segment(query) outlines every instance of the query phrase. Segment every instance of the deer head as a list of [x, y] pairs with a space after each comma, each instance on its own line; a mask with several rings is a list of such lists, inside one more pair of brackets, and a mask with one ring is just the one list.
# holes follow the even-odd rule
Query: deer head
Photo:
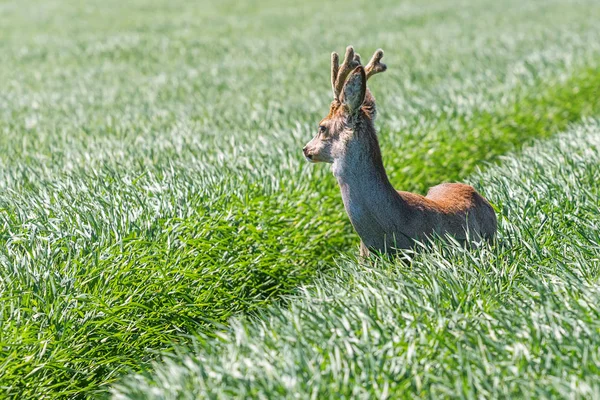
[[331, 58], [331, 82], [333, 93], [333, 98], [328, 115], [319, 123], [317, 135], [302, 149], [306, 158], [309, 162], [323, 162], [332, 163], [345, 154], [350, 143], [360, 139], [361, 131], [371, 128], [376, 115], [375, 101], [366, 85], [367, 81], [371, 76], [386, 70], [386, 65], [380, 62], [383, 56], [383, 50], [377, 50], [368, 64], [363, 68], [359, 54], [355, 53], [352, 46], [347, 46], [344, 62], [340, 66], [338, 53], [333, 52]]

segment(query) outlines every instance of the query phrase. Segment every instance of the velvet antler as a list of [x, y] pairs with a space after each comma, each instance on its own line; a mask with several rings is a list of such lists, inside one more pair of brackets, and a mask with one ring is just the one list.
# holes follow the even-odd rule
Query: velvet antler
[[338, 100], [348, 74], [355, 68], [360, 65], [360, 56], [354, 53], [354, 50], [352, 46], [348, 46], [346, 50], [344, 61], [341, 66], [338, 66], [339, 62], [339, 57], [337, 53], [332, 53], [332, 63], [331, 70], [332, 76], [331, 76], [334, 99]]
[[387, 67], [385, 64], [381, 63], [381, 60], [384, 54], [382, 49], [378, 49], [374, 54], [369, 62], [365, 68], [365, 71], [367, 80], [372, 76], [378, 73], [386, 71]]
[[[335, 52], [332, 53], [331, 58], [331, 81], [334, 99], [339, 100], [340, 95], [347, 77], [349, 73], [361, 64], [361, 59], [359, 54], [354, 52], [353, 46], [348, 46], [346, 50], [344, 61], [340, 67], [339, 62], [339, 55]], [[383, 50], [379, 49], [375, 53], [365, 68], [365, 71], [367, 80], [373, 75], [383, 72], [387, 69], [386, 65], [380, 62], [383, 56]]]

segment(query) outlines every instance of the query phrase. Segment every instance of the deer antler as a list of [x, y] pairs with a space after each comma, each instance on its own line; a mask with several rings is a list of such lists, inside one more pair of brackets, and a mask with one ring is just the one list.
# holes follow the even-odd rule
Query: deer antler
[[334, 99], [337, 99], [336, 86], [336, 81], [339, 69], [339, 56], [337, 52], [333, 52], [331, 55], [331, 82], [333, 94]]
[[[348, 46], [346, 52], [343, 64], [339, 66], [339, 55], [334, 51], [331, 56], [331, 80], [334, 99], [339, 101], [339, 97], [346, 79], [349, 73], [358, 66], [361, 65], [361, 59], [359, 54], [354, 52], [353, 46]], [[386, 65], [380, 62], [383, 56], [383, 50], [379, 49], [375, 53], [365, 68], [365, 71], [367, 80], [373, 75], [383, 72], [387, 69]]]
[[338, 100], [345, 81], [349, 73], [355, 68], [360, 65], [360, 56], [354, 53], [354, 50], [352, 46], [347, 46], [344, 62], [338, 68], [339, 58], [337, 53], [332, 53], [332, 65], [331, 69], [332, 75], [332, 83], [334, 99]]
[[384, 54], [382, 49], [378, 49], [374, 54], [369, 62], [365, 68], [365, 71], [367, 80], [373, 75], [382, 72], [386, 71], [387, 67], [386, 65], [380, 62]]

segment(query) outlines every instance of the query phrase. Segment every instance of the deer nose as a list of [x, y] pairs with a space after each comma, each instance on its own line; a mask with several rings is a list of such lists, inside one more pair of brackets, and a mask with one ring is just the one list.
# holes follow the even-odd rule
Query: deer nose
[[309, 155], [307, 149], [306, 145], [303, 149], [303, 153], [308, 159], [312, 159], [312, 155]]

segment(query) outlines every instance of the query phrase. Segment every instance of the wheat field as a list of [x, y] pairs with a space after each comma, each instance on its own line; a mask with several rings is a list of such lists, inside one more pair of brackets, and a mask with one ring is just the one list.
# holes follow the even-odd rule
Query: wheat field
[[[600, 95], [600, 4], [593, 0], [409, 1], [288, 2], [266, 0], [256, 3], [169, 0], [97, 1], [50, 0], [43, 2], [5, 0], [0, 3], [0, 170], [0, 386], [6, 398], [204, 398], [593, 397], [599, 395], [598, 259], [598, 180]], [[421, 192], [442, 181], [469, 181], [494, 204], [500, 220], [499, 245], [467, 251], [444, 243], [410, 256], [409, 265], [396, 259], [375, 259], [363, 266], [357, 260], [358, 239], [345, 215], [337, 185], [327, 165], [307, 165], [301, 152], [330, 105], [329, 54], [352, 44], [364, 58], [383, 47], [388, 70], [368, 83], [379, 104], [377, 125], [385, 166], [396, 189]]]

